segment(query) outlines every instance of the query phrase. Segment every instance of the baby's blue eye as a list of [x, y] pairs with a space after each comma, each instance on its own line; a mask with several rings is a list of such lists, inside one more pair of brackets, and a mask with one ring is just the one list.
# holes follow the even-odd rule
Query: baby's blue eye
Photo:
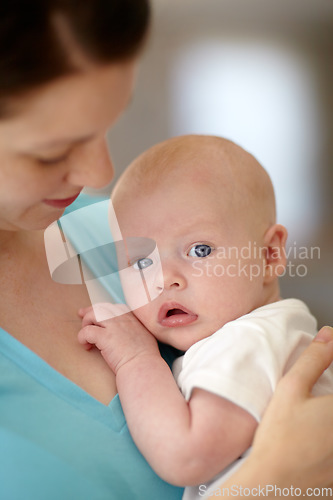
[[192, 257], [196, 257], [203, 258], [208, 256], [212, 251], [212, 247], [206, 244], [196, 244], [191, 247], [188, 253], [188, 255]]
[[153, 260], [147, 257], [148, 258], [143, 258], [139, 259], [133, 264], [133, 268], [138, 270], [147, 268], [153, 264]]

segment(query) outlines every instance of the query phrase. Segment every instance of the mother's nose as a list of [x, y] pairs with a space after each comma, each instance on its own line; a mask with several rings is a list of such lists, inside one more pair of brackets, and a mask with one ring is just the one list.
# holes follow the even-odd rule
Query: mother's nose
[[113, 164], [109, 155], [107, 144], [105, 138], [102, 137], [91, 140], [85, 144], [81, 144], [78, 149], [70, 160], [70, 166], [67, 178], [67, 181], [73, 185], [88, 187], [96, 189], [104, 187], [110, 183], [114, 176], [114, 169]]

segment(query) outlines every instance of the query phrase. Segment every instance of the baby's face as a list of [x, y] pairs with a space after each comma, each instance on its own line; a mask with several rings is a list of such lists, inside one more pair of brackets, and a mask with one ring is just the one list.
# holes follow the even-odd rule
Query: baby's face
[[[263, 264], [264, 256], [259, 254], [260, 241], [250, 233], [247, 223], [231, 211], [221, 197], [207, 190], [193, 189], [193, 185], [186, 182], [162, 184], [147, 195], [137, 193], [130, 199], [115, 205], [115, 210], [124, 237], [148, 237], [156, 241], [162, 265], [164, 284], [160, 272], [155, 272], [153, 260], [144, 255], [140, 256], [132, 263], [139, 273], [144, 268], [149, 280], [161, 294], [149, 304], [134, 310], [135, 316], [161, 341], [182, 350], [186, 350], [197, 341], [210, 335], [226, 323], [262, 305], [263, 297]], [[130, 296], [133, 291], [126, 291], [126, 283], [123, 283], [125, 295]], [[256, 247], [257, 255], [253, 254]]]

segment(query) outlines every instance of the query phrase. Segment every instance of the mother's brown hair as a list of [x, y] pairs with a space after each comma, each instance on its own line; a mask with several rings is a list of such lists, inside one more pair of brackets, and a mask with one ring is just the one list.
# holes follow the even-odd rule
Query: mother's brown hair
[[76, 46], [87, 60], [100, 65], [125, 60], [135, 56], [142, 46], [148, 29], [150, 13], [149, 0], [1, 0], [0, 5], [0, 118], [5, 116], [9, 109], [7, 105], [8, 99], [32, 90], [57, 78], [75, 72], [78, 68], [69, 48], [63, 38], [57, 24], [56, 19], [61, 19]]

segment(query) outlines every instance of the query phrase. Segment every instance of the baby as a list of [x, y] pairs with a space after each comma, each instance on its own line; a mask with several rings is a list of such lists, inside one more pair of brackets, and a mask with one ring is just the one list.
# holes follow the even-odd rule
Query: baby
[[[209, 491], [220, 485], [242, 460], [250, 446], [257, 426], [274, 391], [276, 384], [316, 333], [316, 322], [304, 303], [295, 299], [280, 300], [278, 276], [284, 272], [286, 261], [285, 254], [286, 228], [276, 223], [274, 191], [268, 174], [252, 156], [234, 143], [218, 137], [202, 136], [184, 136], [168, 140], [151, 148], [132, 163], [119, 180], [112, 194], [112, 202], [124, 237], [136, 236], [155, 239], [164, 273], [154, 273], [154, 260], [148, 255], [139, 255], [131, 263], [135, 272], [147, 272], [160, 293], [157, 298], [133, 312], [142, 325], [129, 314], [99, 323], [95, 320], [92, 308], [80, 311], [83, 321], [78, 340], [88, 348], [96, 345], [116, 375], [117, 388], [130, 431], [137, 446], [157, 473], [167, 481], [179, 485], [201, 485], [186, 489], [184, 498], [201, 498], [208, 491], [206, 483], [213, 480]], [[186, 352], [173, 364], [173, 375], [160, 355], [156, 340]], [[317, 393], [333, 392], [333, 372], [326, 372], [315, 388]], [[130, 305], [131, 293], [123, 282], [124, 291]]]

